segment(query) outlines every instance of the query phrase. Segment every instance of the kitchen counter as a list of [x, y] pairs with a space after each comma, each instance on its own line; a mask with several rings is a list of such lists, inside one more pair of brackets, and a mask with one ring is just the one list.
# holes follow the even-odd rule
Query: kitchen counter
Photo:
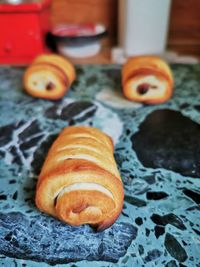
[[[23, 91], [22, 79], [24, 68], [0, 67], [0, 74], [0, 179], [0, 266], [18, 267], [27, 266], [33, 267], [54, 265], [59, 266], [82, 267], [147, 266], [164, 266], [168, 267], [185, 266], [200, 266], [200, 209], [199, 205], [200, 195], [200, 65], [172, 65], [175, 81], [175, 92], [172, 99], [164, 104], [151, 106], [130, 102], [124, 99], [121, 93], [120, 78], [120, 66], [112, 65], [86, 66], [77, 66], [77, 74], [78, 78], [70, 90], [62, 100], [55, 102], [32, 98]], [[38, 211], [35, 206], [34, 201], [36, 180], [48, 149], [62, 128], [68, 125], [91, 125], [101, 129], [113, 138], [115, 145], [115, 156], [123, 181], [125, 192], [125, 199], [122, 213], [114, 225], [103, 232], [97, 233], [90, 226], [72, 227]]]

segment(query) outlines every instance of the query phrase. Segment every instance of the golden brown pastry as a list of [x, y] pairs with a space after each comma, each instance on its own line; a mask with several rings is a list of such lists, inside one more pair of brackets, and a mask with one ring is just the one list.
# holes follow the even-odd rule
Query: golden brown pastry
[[58, 55], [52, 54], [42, 55], [38, 56], [28, 68], [25, 72], [24, 77], [24, 87], [27, 92], [32, 96], [46, 99], [55, 100], [59, 99], [64, 96], [64, 95], [71, 85], [74, 80], [76, 75], [75, 70], [72, 64], [66, 59]]
[[125, 64], [122, 69], [122, 82], [123, 92], [125, 96], [130, 100], [149, 104], [153, 104], [162, 103], [166, 101], [172, 96], [173, 90], [173, 76], [170, 68], [165, 61], [160, 58], [156, 56], [140, 56], [134, 57], [129, 59]]
[[97, 230], [102, 230], [113, 224], [118, 217], [122, 209], [124, 193], [123, 186], [117, 166], [113, 155], [114, 149], [111, 138], [96, 128], [83, 126], [72, 126], [64, 128], [50, 149], [40, 174], [36, 191], [36, 205], [40, 210], [58, 218], [63, 221], [67, 222], [68, 224], [76, 226], [84, 224], [89, 224], [97, 227]]

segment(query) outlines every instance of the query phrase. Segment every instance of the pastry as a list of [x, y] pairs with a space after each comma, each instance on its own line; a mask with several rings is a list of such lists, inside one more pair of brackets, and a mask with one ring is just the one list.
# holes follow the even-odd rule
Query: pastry
[[46, 99], [55, 100], [62, 98], [71, 85], [74, 80], [76, 75], [75, 70], [72, 64], [66, 59], [58, 55], [51, 54], [49, 55], [42, 55], [38, 56], [28, 68], [25, 72], [24, 77], [24, 87], [27, 93], [33, 96]]
[[42, 211], [56, 217], [69, 224], [76, 226], [84, 224], [89, 224], [97, 228], [97, 230], [102, 230], [113, 224], [120, 214], [123, 204], [123, 196], [124, 198], [123, 186], [117, 166], [113, 155], [114, 147], [111, 138], [96, 128], [84, 126], [71, 126], [63, 129], [58, 137], [53, 144], [49, 151], [39, 176], [36, 192], [36, 205]]
[[173, 76], [170, 68], [165, 61], [160, 58], [156, 56], [140, 56], [134, 57], [129, 59], [124, 65], [122, 69], [122, 83], [123, 93], [125, 97], [132, 101], [141, 102], [149, 104], [153, 104], [162, 103], [168, 100], [172, 96], [173, 90]]

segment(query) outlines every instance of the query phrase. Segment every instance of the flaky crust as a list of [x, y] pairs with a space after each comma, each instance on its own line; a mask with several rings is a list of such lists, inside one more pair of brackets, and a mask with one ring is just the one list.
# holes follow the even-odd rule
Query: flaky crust
[[34, 59], [33, 64], [40, 63], [45, 63], [55, 65], [61, 69], [65, 74], [68, 78], [70, 85], [75, 80], [76, 76], [75, 70], [73, 66], [70, 61], [67, 60], [67, 59], [60, 56], [56, 54], [43, 54]]
[[129, 59], [122, 69], [122, 86], [124, 95], [130, 100], [150, 104], [162, 103], [166, 101], [172, 96], [173, 90], [173, 76], [169, 66], [166, 62], [159, 57], [155, 56], [140, 56], [134, 57]]
[[63, 221], [67, 222], [68, 224], [77, 226], [83, 224], [90, 224], [94, 226], [99, 230], [103, 230], [113, 224], [120, 214], [123, 204], [123, 199], [124, 195], [122, 182], [119, 174], [113, 154], [113, 144], [111, 138], [99, 130], [95, 128], [83, 126], [74, 126], [72, 127], [67, 127], [62, 131], [57, 139], [52, 146], [47, 156], [38, 180], [36, 192], [36, 205], [40, 210], [58, 218]]
[[23, 80], [24, 84], [24, 89], [32, 96], [46, 99], [55, 100], [59, 99], [64, 96], [67, 91], [75, 78], [75, 70], [72, 64], [66, 59], [54, 54], [48, 55], [41, 55], [36, 58], [33, 62], [26, 70], [24, 74]]

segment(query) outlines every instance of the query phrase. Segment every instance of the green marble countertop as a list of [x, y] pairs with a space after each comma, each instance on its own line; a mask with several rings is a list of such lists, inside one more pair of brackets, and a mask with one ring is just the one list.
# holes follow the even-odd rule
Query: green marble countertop
[[[77, 80], [63, 99], [55, 102], [38, 99], [34, 99], [23, 91], [22, 79], [24, 68], [0, 67], [0, 206], [0, 266], [23, 267], [49, 266], [51, 265], [73, 267], [103, 267], [164, 266], [168, 267], [185, 266], [200, 266], [200, 205], [200, 191], [200, 65], [171, 65], [175, 79], [175, 91], [171, 100], [164, 104], [151, 106], [138, 104], [125, 100], [121, 93], [121, 71], [120, 66], [112, 65], [89, 66], [77, 66]], [[65, 125], [92, 125], [101, 129], [107, 133], [113, 138], [115, 145], [115, 156], [123, 181], [125, 192], [124, 208], [121, 215], [115, 224], [109, 229], [99, 234], [95, 233], [89, 226], [85, 226], [76, 228], [65, 225], [54, 219], [39, 212], [35, 207], [34, 200], [36, 179], [48, 148], [59, 132]]]

